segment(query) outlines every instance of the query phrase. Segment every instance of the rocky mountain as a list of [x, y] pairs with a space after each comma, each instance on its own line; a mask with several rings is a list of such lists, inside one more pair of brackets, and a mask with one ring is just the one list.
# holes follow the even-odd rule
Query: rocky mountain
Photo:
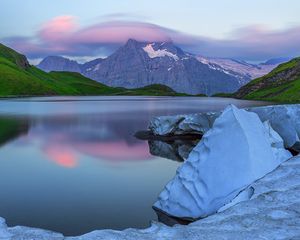
[[46, 72], [55, 71], [60, 71], [75, 72], [79, 72], [80, 74], [81, 70], [80, 65], [75, 61], [63, 57], [57, 56], [48, 56], [40, 62], [37, 66], [40, 69]]
[[182, 92], [192, 94], [200, 94], [212, 95], [216, 93], [233, 93], [253, 79], [264, 75], [268, 73], [273, 69], [282, 61], [287, 59], [274, 59], [261, 64], [252, 64], [242, 61], [238, 61], [233, 59], [215, 58], [211, 58], [189, 54], [177, 47], [171, 42], [139, 42], [130, 38], [127, 43], [105, 59], [100, 58], [83, 64], [61, 57], [48, 57], [41, 62], [38, 67], [46, 71], [66, 71], [79, 72], [85, 76], [112, 87], [137, 88], [155, 84], [161, 84], [166, 85], [178, 92]]
[[288, 62], [280, 65], [268, 74], [260, 78], [255, 79], [237, 91], [233, 96], [239, 98], [250, 99], [265, 100], [285, 102], [300, 102], [300, 58], [296, 58]]
[[80, 68], [82, 73], [86, 73], [96, 68], [97, 68], [97, 66], [105, 59], [99, 58], [96, 59], [91, 61], [90, 61], [80, 65]]
[[110, 86], [132, 88], [141, 87], [152, 84], [163, 84], [168, 86], [178, 92], [183, 92], [191, 94], [201, 94], [211, 95], [220, 92], [233, 92], [243, 85], [240, 78], [221, 69], [213, 69], [206, 64], [199, 62], [193, 55], [186, 53], [171, 42], [152, 43], [140, 42], [130, 39], [126, 44], [93, 68], [88, 71], [82, 72], [85, 76]]

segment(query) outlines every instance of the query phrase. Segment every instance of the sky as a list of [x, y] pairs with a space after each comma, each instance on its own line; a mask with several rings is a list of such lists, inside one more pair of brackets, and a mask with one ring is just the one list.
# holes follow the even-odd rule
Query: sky
[[0, 0], [0, 42], [5, 44], [25, 54], [31, 59], [40, 59], [49, 55], [61, 55], [80, 60], [84, 60], [107, 56], [131, 38], [141, 41], [172, 41], [180, 47], [189, 52], [211, 57], [217, 57], [232, 58], [249, 61], [260, 61], [280, 57], [292, 57], [300, 55], [300, 0], [294, 0], [196, 0], [110, 0], [44, 0], [40, 1], [32, 0]]

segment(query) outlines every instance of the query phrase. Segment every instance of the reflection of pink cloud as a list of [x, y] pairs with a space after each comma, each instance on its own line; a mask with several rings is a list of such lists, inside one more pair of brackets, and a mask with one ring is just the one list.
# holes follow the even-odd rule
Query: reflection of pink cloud
[[52, 145], [50, 144], [43, 148], [44, 153], [48, 156], [48, 158], [61, 166], [69, 168], [72, 168], [76, 166], [77, 165], [76, 156], [74, 152], [68, 148], [57, 145]]
[[117, 142], [112, 142], [84, 143], [86, 142], [80, 143], [75, 143], [75, 147], [78, 151], [88, 155], [105, 159], [110, 160], [118, 161], [135, 160], [141, 160], [150, 159], [151, 155], [148, 152], [148, 146], [146, 142], [141, 144], [131, 145], [130, 146], [124, 141], [115, 141]]

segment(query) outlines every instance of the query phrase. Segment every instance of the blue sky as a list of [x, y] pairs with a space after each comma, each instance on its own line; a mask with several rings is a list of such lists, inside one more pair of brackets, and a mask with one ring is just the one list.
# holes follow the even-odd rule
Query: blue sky
[[[197, 0], [187, 0], [183, 1], [177, 0], [152, 1], [134, 0], [121, 1], [121, 0], [110, 1], [94, 0], [45, 0], [41, 1], [31, 0], [22, 1], [18, 0], [1, 0], [0, 5], [0, 40], [5, 39], [11, 46], [21, 46], [14, 44], [13, 40], [7, 41], [8, 38], [31, 38], [30, 42], [41, 42], [36, 36], [37, 34], [46, 23], [59, 16], [73, 16], [76, 20], [81, 29], [87, 28], [108, 21], [125, 21], [149, 23], [168, 29], [203, 39], [209, 38], [215, 41], [220, 40], [224, 41], [233, 39], [238, 40], [240, 33], [245, 34], [245, 31], [253, 32], [253, 28], [265, 31], [267, 33], [276, 33], [281, 32], [283, 36], [286, 31], [295, 28], [293, 32], [298, 32], [298, 26], [300, 26], [300, 1], [294, 0], [254, 0], [250, 1], [226, 0], [213, 0], [209, 1]], [[197, 53], [204, 48], [202, 46], [197, 51], [193, 41], [193, 47], [183, 44], [179, 40], [178, 44], [186, 47], [193, 52], [193, 48]], [[234, 54], [240, 58], [247, 58], [246, 53]], [[86, 52], [86, 55], [95, 55], [100, 54], [99, 51], [91, 53]], [[283, 52], [277, 54], [291, 55], [291, 51]], [[253, 61], [255, 57], [250, 54], [248, 58]], [[226, 57], [226, 52], [221, 52], [222, 57]], [[265, 53], [264, 56], [258, 56], [257, 58], [269, 57]], [[34, 58], [43, 54], [33, 54]], [[211, 55], [205, 49], [204, 54]], [[289, 39], [296, 36], [287, 36]], [[30, 54], [25, 48], [26, 54]], [[271, 58], [274, 55], [269, 54]], [[294, 50], [298, 53], [298, 49]], [[73, 53], [69, 55], [77, 55]], [[78, 55], [85, 55], [81, 53]]]

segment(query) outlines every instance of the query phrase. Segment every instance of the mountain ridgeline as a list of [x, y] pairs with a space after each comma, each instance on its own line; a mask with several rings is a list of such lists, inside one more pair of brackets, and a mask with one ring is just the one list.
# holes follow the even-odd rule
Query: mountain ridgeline
[[68, 59], [63, 58], [49, 57], [45, 58], [38, 66], [41, 69], [47, 71], [74, 71], [79, 72], [85, 76], [112, 87], [137, 88], [155, 84], [161, 84], [166, 85], [178, 92], [182, 92], [190, 94], [201, 94], [210, 95], [221, 92], [228, 93], [234, 92], [247, 83], [254, 77], [261, 76], [276, 67], [270, 64], [260, 65], [254, 65], [229, 59], [221, 59], [205, 58], [186, 53], [171, 42], [156, 42], [152, 43], [146, 42], [139, 42], [130, 38], [127, 43], [111, 55], [104, 59], [99, 59], [83, 64], [79, 64]]
[[[130, 89], [110, 87], [83, 76], [79, 73], [73, 72], [62, 72], [54, 71], [47, 73], [36, 67], [30, 65], [25, 56], [20, 54], [12, 49], [0, 44], [0, 97], [31, 96], [71, 95], [169, 95], [173, 96], [182, 95], [177, 93], [172, 89], [168, 87], [160, 85], [153, 85], [138, 89]], [[72, 62], [66, 66], [71, 67], [74, 71], [74, 66], [76, 69], [76, 63]]]

